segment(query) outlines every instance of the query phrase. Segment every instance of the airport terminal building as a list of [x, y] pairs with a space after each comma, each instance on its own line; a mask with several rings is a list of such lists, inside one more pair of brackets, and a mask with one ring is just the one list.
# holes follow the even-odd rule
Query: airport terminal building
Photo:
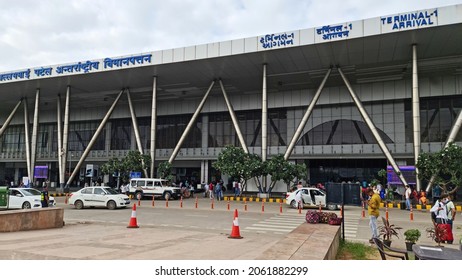
[[16, 184], [34, 177], [34, 182], [48, 180], [55, 186], [66, 184], [73, 185], [98, 177], [106, 183], [114, 178], [86, 170], [96, 168], [113, 157], [123, 157], [132, 149], [148, 154], [154, 159], [149, 176], [156, 176], [156, 168], [162, 161], [171, 161], [177, 178], [206, 182], [224, 176], [212, 168], [212, 163], [225, 146], [234, 145], [261, 156], [264, 161], [280, 153], [290, 161], [307, 164], [310, 183], [371, 180], [382, 169], [390, 166], [396, 171], [402, 166], [413, 166], [420, 152], [437, 152], [449, 141], [462, 142], [460, 128], [462, 105], [462, 4], [425, 10], [405, 12], [368, 19], [320, 26], [312, 28], [268, 34], [247, 38], [117, 57], [108, 57], [0, 73], [0, 179]]

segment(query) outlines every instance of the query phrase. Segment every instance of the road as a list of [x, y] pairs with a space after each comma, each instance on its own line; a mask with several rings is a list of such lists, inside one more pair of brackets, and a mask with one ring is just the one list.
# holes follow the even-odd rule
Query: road
[[[301, 213], [285, 204], [275, 203], [249, 202], [245, 204], [241, 201], [214, 201], [213, 210], [210, 199], [200, 197], [197, 202], [192, 198], [183, 200], [182, 206], [178, 200], [168, 201], [168, 208], [165, 200], [154, 200], [154, 208], [151, 200], [142, 200], [141, 205], [137, 209], [137, 220], [140, 227], [160, 227], [207, 232], [217, 232], [229, 234], [232, 227], [234, 209], [238, 210], [240, 230], [243, 235], [247, 233], [257, 233], [261, 235], [283, 235], [291, 231], [305, 221], [306, 208]], [[70, 205], [64, 205], [64, 198], [57, 198], [58, 205], [65, 208], [65, 222], [70, 223], [81, 222], [102, 223], [110, 223], [123, 225], [128, 224], [132, 208], [120, 209], [112, 211], [104, 209], [92, 209], [76, 210]], [[412, 211], [413, 220], [409, 211], [393, 208], [388, 210], [388, 216], [391, 223], [403, 228], [400, 232], [399, 241], [395, 242], [398, 247], [405, 247], [403, 234], [405, 230], [416, 227], [423, 234], [419, 242], [430, 245], [434, 242], [427, 237], [425, 230], [431, 226], [430, 215], [428, 211]], [[366, 209], [364, 217], [362, 207], [346, 206], [344, 212], [345, 218], [344, 235], [346, 240], [350, 241], [367, 243], [370, 238], [369, 220]], [[454, 236], [462, 237], [462, 218], [457, 218], [454, 224]], [[381, 208], [381, 216], [386, 217], [385, 209]], [[340, 211], [331, 211], [340, 216]], [[383, 223], [379, 217], [379, 226]]]
[[[281, 240], [290, 232], [305, 222], [306, 209], [300, 213], [297, 209], [291, 209], [286, 204], [253, 202], [248, 203], [220, 201], [214, 203], [213, 210], [209, 199], [199, 197], [196, 209], [195, 199], [185, 199], [181, 208], [179, 200], [169, 201], [168, 208], [164, 200], [156, 200], [152, 207], [152, 201], [143, 200], [136, 210], [136, 220], [139, 228], [127, 228], [132, 216], [132, 208], [110, 210], [93, 208], [78, 210], [72, 206], [64, 203], [64, 197], [57, 197], [57, 206], [64, 208], [64, 218], [66, 225], [60, 229], [3, 233], [0, 242], [0, 259], [37, 260], [35, 259], [70, 260], [77, 259], [106, 260], [119, 259], [135, 260], [146, 259], [169, 260], [205, 260], [209, 259], [220, 260], [254, 260]], [[425, 229], [431, 226], [429, 212], [414, 211], [414, 221], [410, 221], [410, 212], [397, 209], [389, 209], [390, 222], [402, 227], [399, 240], [393, 241], [393, 246], [405, 248], [403, 233], [407, 228], [419, 228], [423, 234], [418, 244], [434, 245], [433, 241], [426, 237]], [[347, 206], [344, 211], [346, 240], [367, 243], [370, 237], [367, 214], [363, 218], [361, 207]], [[234, 209], [238, 210], [238, 222], [242, 239], [228, 239], [233, 227]], [[454, 233], [459, 239], [462, 234], [462, 229], [459, 217], [454, 225]], [[386, 216], [383, 210], [380, 215]]]

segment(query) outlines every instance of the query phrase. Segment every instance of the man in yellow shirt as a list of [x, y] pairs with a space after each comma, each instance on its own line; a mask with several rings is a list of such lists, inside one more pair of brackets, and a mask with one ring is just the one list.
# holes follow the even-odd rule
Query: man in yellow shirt
[[[369, 225], [371, 230], [372, 236], [372, 238], [378, 238], [379, 236], [378, 234], [377, 219], [379, 216], [379, 212], [380, 204], [381, 200], [379, 195], [378, 195], [372, 188], [368, 190], [368, 194], [370, 198], [368, 202], [368, 212], [370, 220], [370, 221]], [[372, 239], [369, 240], [370, 243], [374, 243]]]

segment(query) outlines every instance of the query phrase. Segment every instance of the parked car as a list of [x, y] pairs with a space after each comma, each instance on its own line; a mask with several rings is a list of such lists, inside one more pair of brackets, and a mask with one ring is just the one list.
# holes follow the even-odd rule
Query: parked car
[[[41, 200], [41, 191], [33, 188], [9, 188], [9, 200], [8, 209], [23, 209], [40, 208], [42, 207]], [[53, 197], [49, 196], [48, 206], [56, 206], [56, 203]]]
[[290, 205], [293, 208], [297, 208], [297, 203], [295, 198], [298, 192], [302, 192], [303, 207], [309, 206], [307, 207], [319, 207], [320, 203], [322, 208], [326, 207], [330, 210], [334, 210], [339, 207], [335, 204], [326, 204], [326, 193], [322, 190], [317, 188], [311, 187], [304, 187], [288, 193], [286, 195], [286, 204]]
[[112, 210], [118, 208], [129, 206], [131, 204], [130, 199], [127, 195], [118, 193], [117, 191], [109, 187], [105, 186], [95, 186], [91, 187], [86, 187], [70, 194], [69, 200], [69, 204], [74, 205], [76, 209], [81, 209], [85, 207], [105, 207]]

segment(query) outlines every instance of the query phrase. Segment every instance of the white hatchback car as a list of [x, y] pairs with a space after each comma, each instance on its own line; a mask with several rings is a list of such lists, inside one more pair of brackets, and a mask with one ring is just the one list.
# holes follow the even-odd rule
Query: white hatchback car
[[70, 194], [69, 200], [69, 204], [74, 205], [76, 209], [81, 209], [85, 207], [105, 207], [112, 210], [117, 208], [129, 206], [131, 204], [130, 199], [127, 195], [119, 193], [110, 187], [98, 186], [92, 187], [86, 187]]
[[[9, 200], [8, 209], [21, 209], [40, 208], [42, 207], [41, 200], [41, 191], [33, 188], [9, 188]], [[56, 206], [56, 203], [53, 197], [49, 196], [48, 206]]]

